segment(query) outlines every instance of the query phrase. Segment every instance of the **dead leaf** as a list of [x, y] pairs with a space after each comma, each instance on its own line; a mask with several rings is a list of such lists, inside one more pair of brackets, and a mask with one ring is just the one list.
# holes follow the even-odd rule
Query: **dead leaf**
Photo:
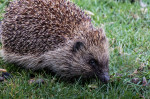
[[40, 78], [38, 79], [32, 78], [34, 79], [31, 79], [27, 82], [30, 84], [44, 84], [46, 82], [44, 80]]
[[140, 18], [137, 14], [133, 14], [132, 17], [135, 19], [139, 19]]
[[133, 74], [138, 74], [137, 68], [135, 71], [134, 69], [134, 72], [128, 76], [132, 77], [135, 75]]
[[119, 54], [122, 55], [123, 55], [123, 49], [120, 45], [118, 49], [119, 50]]
[[139, 82], [139, 78], [133, 78], [131, 81], [132, 83], [137, 84]]
[[88, 88], [94, 89], [98, 88], [98, 86], [93, 84], [87, 86], [90, 87]]
[[122, 77], [124, 75], [117, 73], [116, 74], [117, 77]]
[[94, 16], [94, 13], [90, 11], [86, 10], [83, 11], [88, 15], [93, 16]]
[[142, 71], [144, 69], [145, 65], [146, 64], [142, 63], [141, 64], [138, 70]]
[[137, 74], [138, 73], [137, 68], [133, 73], [133, 74]]
[[142, 85], [145, 86], [147, 85], [147, 82], [146, 77], [143, 77], [142, 81]]
[[7, 72], [7, 70], [5, 69], [0, 69], [0, 72]]
[[52, 78], [51, 83], [56, 83], [54, 82], [58, 79], [55, 78]]
[[33, 79], [31, 79], [27, 82], [30, 84], [34, 83], [35, 81], [34, 77]]
[[140, 9], [142, 14], [146, 14], [148, 11], [148, 9], [146, 8], [142, 8]]

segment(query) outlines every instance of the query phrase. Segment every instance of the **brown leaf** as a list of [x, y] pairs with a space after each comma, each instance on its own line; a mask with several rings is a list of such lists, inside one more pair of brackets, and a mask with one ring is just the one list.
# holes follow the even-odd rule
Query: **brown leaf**
[[0, 72], [7, 72], [7, 70], [5, 69], [0, 69]]
[[27, 82], [30, 84], [34, 83], [35, 81], [34, 77], [33, 79], [31, 79]]
[[145, 77], [143, 77], [142, 81], [142, 85], [145, 86], [147, 85], [147, 81]]
[[142, 71], [144, 69], [145, 65], [146, 64], [142, 63], [141, 64], [138, 70]]
[[118, 47], [119, 53], [119, 55], [123, 55], [124, 53], [123, 54], [123, 50], [122, 46], [120, 46]]
[[139, 78], [133, 78], [131, 81], [132, 83], [137, 84], [139, 82]]
[[133, 74], [137, 74], [138, 73], [137, 68], [133, 73]]
[[118, 77], [122, 77], [123, 75], [119, 73], [116, 73], [117, 78]]
[[132, 17], [135, 19], [139, 19], [140, 17], [136, 14], [132, 14]]

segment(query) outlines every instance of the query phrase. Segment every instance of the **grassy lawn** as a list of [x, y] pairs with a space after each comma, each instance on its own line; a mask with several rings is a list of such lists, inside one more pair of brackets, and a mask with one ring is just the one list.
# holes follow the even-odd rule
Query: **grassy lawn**
[[[4, 82], [0, 82], [0, 99], [8, 99], [15, 98], [13, 99], [34, 98], [51, 98], [59, 99], [57, 98], [64, 99], [79, 99], [83, 98], [88, 99], [139, 99], [141, 98], [150, 99], [150, 84], [146, 86], [142, 86], [142, 78], [145, 77], [149, 83], [150, 81], [150, 0], [142, 0], [149, 5], [145, 8], [141, 8], [139, 2], [131, 3], [126, 0], [73, 0], [76, 4], [82, 8], [90, 11], [94, 13], [92, 17], [94, 26], [102, 26], [105, 28], [106, 34], [109, 40], [110, 46], [110, 64], [109, 62], [110, 70], [110, 74], [111, 78], [110, 83], [106, 84], [102, 84], [99, 80], [95, 79], [91, 79], [83, 82], [80, 78], [73, 82], [64, 81], [43, 70], [38, 72], [35, 72], [21, 68], [18, 67], [11, 64], [6, 63], [0, 59], [0, 68], [8, 69], [6, 70], [13, 75], [12, 79], [5, 80]], [[45, 84], [29, 84], [28, 82], [33, 74], [37, 78], [42, 78], [45, 80]], [[8, 3], [9, 0], [0, 0], [0, 19], [4, 18], [3, 17], [4, 9]], [[139, 83], [135, 84], [130, 81], [134, 78], [139, 78]]]

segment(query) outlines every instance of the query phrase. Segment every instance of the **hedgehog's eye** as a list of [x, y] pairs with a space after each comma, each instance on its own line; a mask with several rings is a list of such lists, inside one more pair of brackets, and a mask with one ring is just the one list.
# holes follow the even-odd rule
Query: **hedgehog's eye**
[[98, 65], [98, 61], [95, 59], [90, 59], [88, 63], [89, 65], [93, 66], [97, 66]]
[[81, 42], [76, 42], [73, 46], [72, 52], [76, 52], [82, 48], [80, 47], [84, 47], [84, 44]]

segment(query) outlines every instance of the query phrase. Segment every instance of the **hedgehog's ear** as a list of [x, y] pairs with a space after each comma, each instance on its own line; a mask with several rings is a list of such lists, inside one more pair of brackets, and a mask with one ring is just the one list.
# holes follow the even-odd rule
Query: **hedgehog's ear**
[[79, 41], [77, 42], [75, 42], [74, 46], [73, 44], [72, 52], [76, 52], [82, 48], [84, 48], [85, 47], [83, 43]]

